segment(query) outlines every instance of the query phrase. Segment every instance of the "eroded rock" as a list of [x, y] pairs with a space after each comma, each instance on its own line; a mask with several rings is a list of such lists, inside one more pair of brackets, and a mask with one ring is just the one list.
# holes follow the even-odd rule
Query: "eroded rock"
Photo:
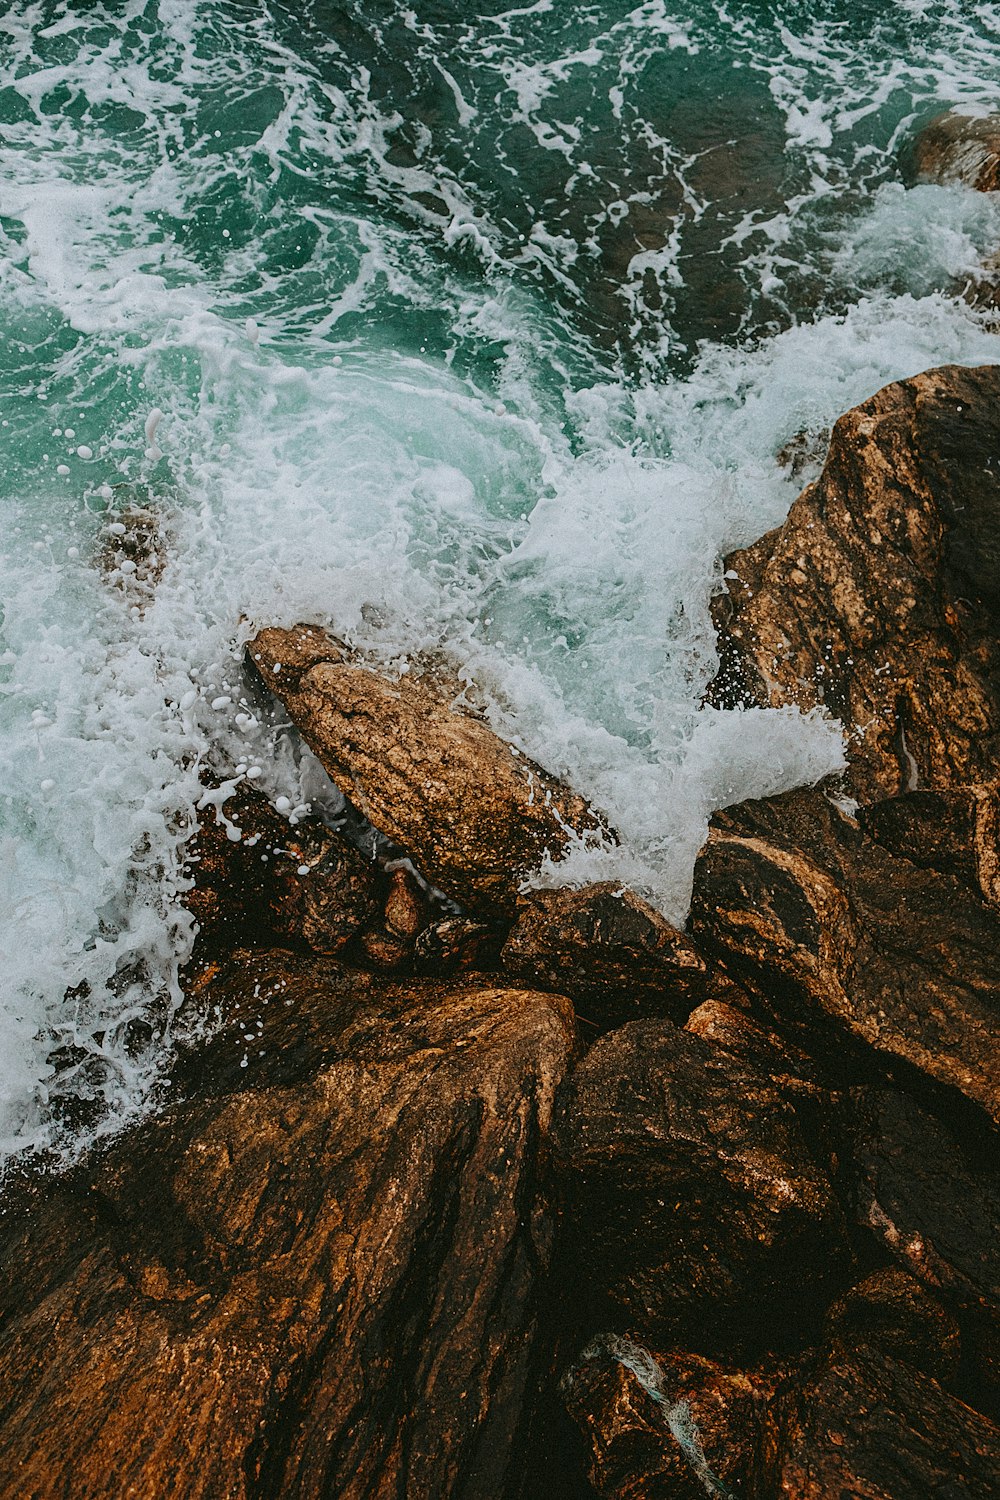
[[619, 884], [608, 882], [579, 889], [537, 890], [519, 898], [516, 922], [502, 951], [503, 970], [514, 979], [571, 996], [598, 1024], [617, 1025], [645, 1015], [662, 1014], [681, 1021], [711, 991], [726, 993], [726, 976], [711, 972], [692, 941], [636, 895]]
[[484, 722], [456, 705], [457, 692], [414, 672], [393, 680], [346, 656], [344, 650], [315, 627], [300, 626], [290, 630], [263, 630], [248, 647], [249, 657], [269, 689], [283, 701], [293, 721], [330, 776], [373, 825], [409, 852], [427, 878], [474, 914], [491, 918], [513, 916], [519, 884], [548, 854], [558, 860], [572, 833], [607, 832], [597, 814], [579, 797], [496, 736]]
[[819, 1313], [848, 1258], [843, 1219], [826, 1175], [810, 1154], [795, 1112], [768, 1078], [737, 1058], [663, 1021], [639, 1021], [599, 1039], [570, 1079], [554, 1131], [554, 1163], [564, 1198], [574, 1285], [585, 1295], [606, 1297], [605, 1314], [643, 1338], [669, 1342], [688, 1339], [704, 1353], [730, 1352], [784, 1338], [797, 1319]]
[[31, 1496], [242, 1497], [480, 1496], [493, 1500], [508, 1483], [532, 1348], [539, 1274], [547, 1259], [550, 1228], [537, 1196], [536, 1159], [574, 1042], [573, 1016], [565, 1001], [520, 991], [432, 985], [404, 988], [286, 953], [240, 954], [214, 987], [225, 1031], [179, 1068], [177, 1086], [186, 1096], [63, 1179], [42, 1183], [10, 1205], [0, 1236], [0, 1470]]
[[704, 950], [722, 955], [730, 971], [768, 1007], [805, 1049], [836, 1060], [849, 1042], [874, 1050], [883, 1065], [903, 1064], [962, 1094], [1000, 1121], [1000, 990], [997, 985], [1000, 921], [959, 879], [896, 857], [864, 836], [858, 825], [817, 790], [743, 804], [716, 815], [696, 867], [690, 929]]
[[942, 368], [887, 387], [839, 419], [820, 480], [804, 489], [783, 526], [727, 560], [728, 593], [717, 604], [722, 666], [711, 696], [719, 704], [825, 706], [848, 728], [849, 788], [862, 803], [911, 789], [990, 781], [1000, 765], [1000, 367]]
[[795, 1413], [786, 1423], [777, 1494], [780, 1500], [829, 1500], [833, 1497], [869, 1497], [890, 1500], [926, 1500], [930, 1496], [953, 1496], [968, 1500], [988, 1500], [1000, 1490], [1000, 1430], [992, 1422], [945, 1392], [937, 1382], [911, 1365], [865, 1347], [849, 1351], [837, 1347], [803, 1388]]
[[859, 820], [866, 833], [890, 851], [924, 868], [931, 868], [960, 879], [989, 905], [1000, 912], [1000, 780], [986, 785], [963, 786], [934, 791], [917, 791], [860, 809]]
[[564, 1403], [586, 1442], [589, 1482], [601, 1500], [703, 1500], [706, 1494], [757, 1497], [768, 1493], [776, 1439], [773, 1394], [775, 1381], [727, 1369], [690, 1353], [656, 1354], [628, 1339], [612, 1336], [597, 1340], [577, 1360], [562, 1382]]
[[847, 1348], [870, 1346], [923, 1370], [942, 1384], [954, 1380], [960, 1369], [961, 1337], [958, 1323], [935, 1298], [931, 1297], [918, 1280], [897, 1265], [875, 1271], [849, 1290], [830, 1307], [826, 1321], [826, 1332], [831, 1341]]
[[912, 166], [918, 180], [942, 184], [957, 183], [986, 192], [1000, 190], [1000, 115], [995, 114], [978, 117], [949, 111], [936, 116], [919, 132], [912, 149]]
[[188, 850], [187, 868], [195, 884], [184, 900], [199, 924], [201, 953], [218, 953], [241, 943], [300, 943], [318, 953], [337, 954], [379, 913], [383, 898], [381, 873], [375, 863], [317, 820], [309, 819], [293, 825], [276, 812], [264, 794], [244, 785], [219, 803], [217, 793], [209, 789], [196, 836]]

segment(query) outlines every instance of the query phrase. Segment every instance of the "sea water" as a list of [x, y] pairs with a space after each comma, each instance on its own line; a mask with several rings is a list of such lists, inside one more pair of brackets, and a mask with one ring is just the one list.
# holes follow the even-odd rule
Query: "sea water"
[[[255, 780], [295, 812], [315, 796], [315, 774], [248, 699], [240, 671], [241, 645], [262, 624], [318, 621], [392, 667], [431, 652], [473, 681], [497, 730], [598, 804], [622, 836], [617, 849], [582, 849], [536, 878], [628, 881], [682, 924], [697, 850], [714, 807], [814, 781], [843, 763], [840, 728], [817, 713], [713, 711], [701, 702], [717, 662], [708, 602], [721, 585], [722, 556], [781, 522], [798, 486], [775, 456], [797, 434], [816, 444], [841, 412], [889, 381], [938, 363], [993, 361], [998, 339], [960, 293], [1000, 237], [1000, 206], [960, 187], [906, 186], [901, 160], [917, 126], [943, 108], [993, 109], [1000, 84], [1000, 6], [968, 0], [534, 0], [342, 0], [11, 0], [0, 15], [0, 695], [0, 952], [0, 1147], [64, 1154], [153, 1104], [179, 1023], [179, 971], [192, 945], [183, 860], [205, 776]], [[117, 516], [150, 513], [158, 562], [146, 575], [115, 566]]]

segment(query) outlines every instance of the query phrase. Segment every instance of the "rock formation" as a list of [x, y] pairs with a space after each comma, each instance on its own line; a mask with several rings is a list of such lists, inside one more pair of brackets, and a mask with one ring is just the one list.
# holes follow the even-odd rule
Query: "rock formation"
[[0, 1471], [4, 1495], [163, 1497], [465, 1495], [494, 1500], [511, 1481], [533, 1349], [539, 1283], [550, 1254], [551, 1226], [538, 1195], [538, 1167], [555, 1095], [575, 1045], [572, 1013], [565, 1001], [521, 991], [427, 986], [409, 990], [279, 951], [238, 954], [212, 987], [225, 1029], [177, 1072], [176, 1096], [162, 1114], [63, 1179], [40, 1184], [9, 1206], [0, 1244]]
[[585, 802], [493, 733], [484, 722], [456, 705], [457, 685], [450, 692], [429, 677], [409, 673], [394, 680], [353, 659], [315, 627], [300, 626], [290, 630], [265, 629], [251, 644], [248, 655], [268, 688], [282, 700], [300, 732], [331, 777], [374, 826], [408, 851], [429, 879], [473, 913], [488, 918], [512, 916], [520, 883], [548, 854], [558, 859], [572, 834], [607, 833], [603, 823]]
[[727, 594], [717, 602], [722, 667], [711, 696], [719, 704], [825, 706], [848, 730], [850, 791], [863, 803], [903, 791], [991, 780], [1000, 756], [1000, 367], [974, 370], [948, 366], [887, 387], [836, 423], [822, 476], [797, 499], [784, 525], [726, 561]]
[[923, 128], [913, 145], [912, 168], [917, 180], [944, 184], [957, 183], [982, 191], [1000, 191], [1000, 116], [995, 114], [979, 117], [948, 111], [938, 115]]

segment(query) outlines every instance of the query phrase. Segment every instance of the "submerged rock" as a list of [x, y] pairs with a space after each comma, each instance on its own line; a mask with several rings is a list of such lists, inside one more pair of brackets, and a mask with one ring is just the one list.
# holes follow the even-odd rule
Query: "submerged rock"
[[903, 1064], [964, 1095], [1000, 1123], [1000, 990], [997, 983], [1000, 918], [955, 877], [920, 867], [866, 838], [857, 823], [815, 790], [740, 805], [715, 816], [695, 871], [691, 929], [704, 951], [721, 955], [731, 972], [768, 1007], [806, 1050], [848, 1065], [847, 1042], [874, 1051], [883, 1065]]
[[1000, 115], [971, 116], [949, 111], [938, 115], [921, 130], [912, 147], [912, 166], [915, 175], [919, 181], [945, 184], [956, 183], [987, 192], [1000, 190]]
[[186, 1096], [61, 1180], [44, 1182], [10, 1205], [0, 1235], [0, 1466], [20, 1495], [164, 1497], [458, 1495], [494, 1500], [509, 1483], [533, 1347], [539, 1278], [549, 1256], [550, 1226], [537, 1196], [537, 1160], [547, 1135], [554, 1095], [575, 1046], [572, 1013], [565, 1001], [522, 991], [434, 985], [401, 987], [281, 952], [238, 956], [214, 988], [226, 1030], [177, 1072]]
[[562, 1195], [572, 1277], [582, 1297], [606, 1298], [607, 1314], [639, 1336], [660, 1341], [690, 1338], [705, 1353], [730, 1352], [784, 1338], [797, 1319], [819, 1313], [848, 1258], [843, 1217], [824, 1172], [811, 1155], [795, 1112], [771, 1081], [746, 1063], [665, 1021], [640, 1021], [598, 1040], [569, 1081], [554, 1131], [553, 1161]]
[[290, 630], [262, 630], [247, 651], [268, 688], [281, 699], [299, 731], [335, 782], [376, 828], [394, 840], [414, 858], [426, 877], [474, 914], [491, 918], [513, 916], [519, 885], [547, 854], [558, 860], [575, 834], [607, 833], [605, 826], [586, 802], [503, 741], [479, 719], [456, 705], [457, 688], [450, 693], [429, 678], [408, 674], [393, 680], [354, 659], [316, 627], [300, 626]]
[[821, 477], [796, 500], [784, 525], [726, 561], [728, 594], [717, 602], [722, 666], [711, 695], [718, 704], [825, 706], [848, 730], [849, 789], [863, 803], [911, 789], [992, 780], [1000, 765], [1000, 366], [973, 369], [946, 367], [889, 386], [838, 421]]
[[502, 967], [512, 978], [568, 995], [600, 1025], [617, 1025], [645, 1015], [660, 1014], [682, 1021], [709, 992], [727, 993], [727, 982], [723, 974], [713, 974], [691, 940], [636, 895], [619, 884], [608, 882], [579, 889], [537, 890], [519, 899], [516, 922], [502, 951]]

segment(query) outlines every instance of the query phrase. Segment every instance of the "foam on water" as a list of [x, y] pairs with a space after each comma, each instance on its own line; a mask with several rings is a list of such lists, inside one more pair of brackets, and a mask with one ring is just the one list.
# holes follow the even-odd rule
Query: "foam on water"
[[[443, 653], [481, 689], [498, 730], [601, 805], [624, 838], [620, 849], [581, 848], [540, 882], [603, 877], [635, 883], [679, 923], [687, 910], [693, 861], [714, 807], [814, 780], [843, 762], [838, 728], [818, 715], [714, 712], [699, 705], [717, 664], [708, 606], [726, 553], [781, 521], [795, 492], [774, 454], [799, 431], [818, 432], [885, 382], [944, 361], [989, 362], [997, 340], [954, 291], [996, 241], [995, 204], [961, 189], [902, 189], [894, 154], [913, 121], [948, 103], [988, 104], [1000, 74], [990, 6], [874, 5], [864, 28], [830, 0], [802, 25], [793, 6], [646, 3], [520, 6], [479, 20], [421, 8], [131, 0], [115, 9], [35, 0], [0, 17], [0, 369], [5, 456], [0, 647], [3, 992], [0, 998], [0, 1139], [6, 1152], [41, 1146], [67, 1152], [150, 1103], [177, 1025], [179, 967], [191, 947], [181, 862], [208, 766], [235, 782], [237, 764], [262, 768], [261, 782], [293, 808], [310, 799], [310, 774], [258, 719], [240, 677], [240, 647], [257, 625], [311, 618], [394, 664], [423, 651]], [[136, 502], [158, 514], [164, 570], [152, 592], [102, 566], [112, 514]]]

